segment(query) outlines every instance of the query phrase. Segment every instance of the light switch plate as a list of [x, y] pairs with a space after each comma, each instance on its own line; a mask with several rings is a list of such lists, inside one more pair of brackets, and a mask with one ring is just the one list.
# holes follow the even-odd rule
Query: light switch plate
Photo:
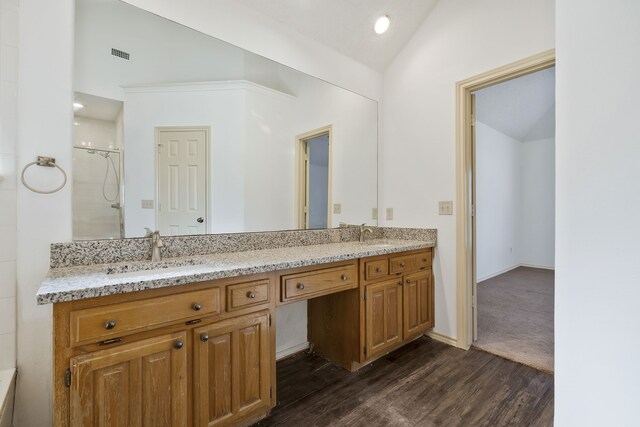
[[376, 208], [372, 208], [372, 218], [373, 220], [377, 220], [378, 218], [378, 209]]
[[339, 203], [335, 203], [333, 206], [333, 213], [336, 214], [341, 214], [341, 204]]
[[142, 200], [141, 203], [141, 208], [144, 209], [153, 209], [154, 207], [154, 201], [152, 200]]
[[393, 208], [387, 208], [386, 211], [386, 220], [393, 220]]
[[440, 201], [439, 204], [439, 215], [452, 215], [453, 213], [453, 201]]

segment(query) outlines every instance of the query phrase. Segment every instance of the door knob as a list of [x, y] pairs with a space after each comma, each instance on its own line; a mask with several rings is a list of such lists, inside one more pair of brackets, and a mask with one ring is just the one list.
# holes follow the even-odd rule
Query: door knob
[[206, 342], [210, 339], [209, 338], [208, 334], [202, 334], [200, 337], [201, 342]]
[[202, 217], [198, 217], [197, 220], [198, 223], [202, 223], [204, 222], [204, 218]]
[[175, 343], [174, 344], [174, 348], [178, 350], [182, 349], [184, 345], [184, 343], [180, 341], [179, 341]]

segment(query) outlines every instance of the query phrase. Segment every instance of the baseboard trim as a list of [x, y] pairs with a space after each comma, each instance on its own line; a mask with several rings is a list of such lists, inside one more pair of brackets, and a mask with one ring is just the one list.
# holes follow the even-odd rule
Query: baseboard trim
[[544, 266], [524, 263], [518, 264], [500, 271], [476, 280], [477, 283], [493, 278], [508, 272], [520, 267], [536, 268], [541, 269], [551, 270], [555, 270], [555, 267]]
[[490, 279], [508, 272], [513, 270], [523, 265], [521, 264], [517, 264], [489, 275], [481, 278], [477, 278], [476, 281], [478, 283]]
[[283, 359], [294, 354], [308, 349], [310, 345], [309, 342], [304, 342], [297, 345], [276, 351], [276, 361]]
[[522, 267], [524, 267], [533, 268], [549, 270], [555, 270], [555, 267], [551, 266], [536, 265], [532, 264], [523, 263], [519, 265]]
[[434, 331], [430, 331], [424, 334], [433, 339], [444, 343], [455, 347], [459, 347], [458, 345], [458, 341], [457, 339]]

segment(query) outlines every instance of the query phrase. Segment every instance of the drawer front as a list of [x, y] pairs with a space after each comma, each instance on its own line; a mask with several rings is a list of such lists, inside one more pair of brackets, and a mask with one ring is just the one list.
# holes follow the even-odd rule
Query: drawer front
[[413, 270], [430, 268], [432, 264], [432, 255], [430, 251], [414, 254], [390, 258], [390, 270], [391, 274], [398, 274]]
[[429, 251], [428, 252], [424, 252], [416, 255], [418, 268], [424, 269], [433, 267], [432, 266], [432, 253], [433, 252]]
[[269, 302], [269, 280], [261, 280], [252, 282], [230, 285], [227, 288], [227, 310], [231, 311], [249, 307]]
[[390, 259], [390, 270], [391, 274], [398, 274], [407, 271], [415, 270], [417, 268], [416, 259], [416, 255], [408, 255], [406, 256], [395, 257]]
[[337, 292], [357, 287], [357, 271], [355, 265], [344, 266], [312, 271], [290, 275], [282, 276], [281, 280], [281, 302], [285, 302], [305, 299]]
[[389, 267], [387, 258], [381, 260], [369, 261], [365, 262], [365, 280], [370, 280], [387, 276], [389, 273]]
[[221, 301], [220, 288], [216, 288], [154, 298], [74, 311], [70, 312], [70, 333], [71, 345], [96, 342], [111, 338], [130, 334], [149, 329], [165, 323], [221, 313]]

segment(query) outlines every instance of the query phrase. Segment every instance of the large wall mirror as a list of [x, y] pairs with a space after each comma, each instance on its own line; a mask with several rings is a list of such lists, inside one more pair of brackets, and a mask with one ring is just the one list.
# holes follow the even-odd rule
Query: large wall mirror
[[75, 240], [145, 236], [147, 230], [158, 230], [167, 235], [237, 232], [336, 227], [346, 224], [377, 224], [377, 102], [116, 0], [76, 0], [74, 100], [73, 231]]

